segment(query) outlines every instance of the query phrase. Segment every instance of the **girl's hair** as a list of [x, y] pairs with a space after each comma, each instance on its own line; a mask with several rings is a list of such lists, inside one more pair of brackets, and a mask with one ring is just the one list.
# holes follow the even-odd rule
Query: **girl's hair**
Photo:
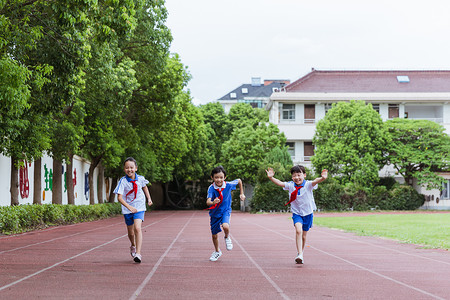
[[296, 165], [292, 167], [290, 171], [291, 174], [296, 173], [301, 173], [306, 174], [306, 170], [304, 166], [300, 165]]
[[226, 176], [226, 172], [223, 166], [218, 166], [214, 168], [211, 172], [211, 177], [214, 177], [215, 174], [222, 172], [224, 175], [225, 178]]
[[129, 157], [125, 159], [124, 164], [125, 166], [126, 162], [130, 161], [134, 162], [134, 163], [137, 168], [137, 163], [135, 159], [133, 157]]

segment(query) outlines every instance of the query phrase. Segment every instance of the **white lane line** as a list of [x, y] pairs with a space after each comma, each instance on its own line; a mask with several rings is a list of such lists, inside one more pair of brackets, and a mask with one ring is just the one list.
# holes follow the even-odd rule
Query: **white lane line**
[[[433, 294], [405, 283], [384, 275], [382, 274], [350, 261], [335, 255], [312, 246], [310, 246], [311, 248], [316, 250], [322, 253], [343, 261], [356, 267], [388, 280], [398, 284], [429, 296], [433, 298], [443, 300], [447, 300], [445, 299]], [[251, 222], [246, 219], [243, 219], [247, 222], [260, 227], [266, 230], [277, 234], [288, 239], [295, 241], [294, 237], [287, 236], [271, 229], [261, 225]]]
[[[382, 246], [372, 243], [365, 241], [356, 240], [349, 237], [342, 236], [328, 232], [323, 231], [322, 233], [323, 233], [337, 237], [343, 239], [349, 240], [355, 242], [369, 245], [373, 247], [376, 247], [394, 252], [400, 253], [401, 254], [415, 257], [429, 260], [443, 264], [445, 264], [450, 265], [450, 262], [445, 261], [427, 257], [421, 255], [404, 252], [399, 250], [393, 249], [383, 246]], [[401, 241], [397, 241], [397, 242], [401, 243]], [[391, 240], [395, 242], [396, 240]], [[350, 232], [348, 233], [353, 233], [351, 232]]]
[[250, 255], [244, 248], [237, 240], [235, 237], [230, 234], [230, 235], [235, 243], [238, 245], [247, 256], [249, 259], [256, 267], [260, 272], [273, 287], [275, 288], [282, 298], [287, 300], [290, 299], [284, 292], [270, 277], [258, 264]]
[[56, 238], [36, 243], [30, 244], [12, 249], [8, 250], [0, 251], [0, 254], [11, 252], [22, 249], [38, 245], [47, 243], [58, 240], [71, 237], [82, 234], [98, 230], [106, 228], [120, 224], [124, 223], [122, 222], [118, 223], [117, 223], [109, 225], [104, 227], [100, 227], [93, 229], [68, 235]]
[[[85, 254], [102, 247], [106, 245], [110, 244], [122, 238], [127, 237], [128, 237], [128, 234], [125, 234], [107, 242], [90, 249], [68, 258], [62, 261], [56, 263], [50, 266], [40, 270], [36, 272], [8, 284], [0, 287], [0, 291], [15, 285], [26, 280], [46, 271], [73, 259]], [[162, 219], [158, 221], [156, 221], [146, 226], [145, 226], [141, 228], [146, 228], [160, 222], [165, 219], [169, 217], [170, 216], [167, 217]]]
[[195, 211], [189, 219], [182, 228], [169, 246], [164, 253], [159, 259], [150, 272], [129, 299], [137, 299], [137, 298], [148, 283], [151, 279], [163, 260], [167, 255], [184, 230], [191, 221], [194, 215], [195, 215]]

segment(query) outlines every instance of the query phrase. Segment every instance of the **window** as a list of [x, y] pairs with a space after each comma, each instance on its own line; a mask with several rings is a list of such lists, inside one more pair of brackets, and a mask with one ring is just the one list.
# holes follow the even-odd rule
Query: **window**
[[332, 107], [332, 103], [325, 103], [325, 115]]
[[314, 156], [314, 147], [312, 143], [313, 142], [306, 142], [305, 140], [304, 145], [304, 160], [306, 161], [310, 161], [312, 156]]
[[305, 104], [304, 109], [304, 123], [306, 124], [310, 124], [315, 122], [315, 105], [313, 104]]
[[379, 113], [380, 112], [380, 108], [379, 104], [372, 104], [372, 108]]
[[448, 179], [443, 183], [441, 195], [441, 199], [450, 199], [450, 179]]
[[282, 120], [295, 120], [295, 104], [282, 104], [282, 108], [281, 110], [282, 116]]
[[388, 118], [391, 119], [400, 117], [399, 116], [399, 105], [397, 104], [389, 104]]
[[288, 153], [289, 153], [291, 157], [295, 157], [295, 143], [293, 142], [287, 142], [286, 145], [288, 148]]

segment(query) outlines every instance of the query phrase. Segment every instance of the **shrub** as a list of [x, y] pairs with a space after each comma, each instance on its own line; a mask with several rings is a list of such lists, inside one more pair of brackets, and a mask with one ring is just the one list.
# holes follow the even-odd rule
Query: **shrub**
[[284, 210], [288, 210], [290, 207], [283, 205], [288, 201], [289, 197], [288, 191], [284, 190], [280, 187], [271, 182], [265, 182], [261, 183], [258, 183], [255, 189], [251, 204], [252, 211], [270, 211], [274, 210], [277, 211]]
[[94, 220], [101, 218], [105, 218], [116, 215], [121, 213], [121, 207], [120, 203], [104, 203], [106, 204], [84, 205], [77, 206], [71, 205], [56, 205], [52, 204], [38, 205], [22, 205], [16, 206], [0, 207], [0, 232], [4, 234], [18, 233], [36, 229], [45, 226], [67, 224]]
[[318, 189], [314, 191], [314, 196], [317, 208], [323, 210], [343, 210], [347, 208], [345, 202], [343, 202], [342, 198], [344, 194], [344, 190], [342, 186], [337, 182], [332, 179], [327, 179], [326, 181], [318, 185]]
[[399, 210], [414, 210], [420, 207], [424, 203], [425, 199], [424, 195], [418, 193], [412, 186], [406, 185], [395, 185], [393, 189], [389, 193], [389, 203], [391, 207], [388, 209]]
[[389, 192], [387, 187], [383, 185], [379, 185], [381, 186], [375, 186], [372, 191], [372, 192], [368, 194], [368, 203], [371, 209], [372, 208], [380, 209], [384, 210], [391, 209], [390, 207], [389, 196]]
[[361, 211], [371, 209], [368, 203], [368, 199], [367, 195], [371, 193], [370, 189], [353, 183], [349, 183], [345, 186], [343, 195], [341, 196], [342, 202], [346, 208], [352, 208], [350, 209]]

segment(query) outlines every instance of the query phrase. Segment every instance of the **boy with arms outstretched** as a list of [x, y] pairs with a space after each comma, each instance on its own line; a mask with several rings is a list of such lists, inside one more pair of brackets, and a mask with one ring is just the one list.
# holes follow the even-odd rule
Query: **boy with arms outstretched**
[[303, 264], [303, 252], [305, 245], [307, 233], [312, 226], [313, 220], [313, 211], [317, 209], [314, 200], [313, 193], [313, 189], [317, 189], [317, 184], [327, 179], [328, 171], [323, 169], [321, 176], [312, 181], [306, 180], [306, 171], [304, 167], [305, 166], [297, 165], [291, 168], [292, 181], [288, 182], [282, 182], [274, 177], [275, 172], [272, 168], [268, 168], [266, 171], [268, 177], [271, 181], [285, 190], [289, 190], [290, 197], [289, 201], [286, 205], [291, 204], [291, 211], [293, 214], [292, 218], [296, 232], [296, 245], [298, 253], [295, 259], [296, 263]]
[[225, 181], [226, 177], [226, 171], [221, 165], [212, 170], [211, 175], [213, 182], [208, 188], [206, 204], [209, 206], [210, 223], [213, 243], [215, 249], [210, 258], [211, 261], [216, 261], [223, 254], [219, 248], [218, 233], [222, 231], [220, 227], [222, 226], [227, 250], [232, 250], [233, 246], [231, 239], [229, 236], [230, 228], [230, 218], [232, 209], [231, 208], [232, 200], [231, 191], [236, 189], [236, 186], [239, 185], [241, 202], [245, 200], [245, 196], [241, 179], [236, 179], [232, 181]]

